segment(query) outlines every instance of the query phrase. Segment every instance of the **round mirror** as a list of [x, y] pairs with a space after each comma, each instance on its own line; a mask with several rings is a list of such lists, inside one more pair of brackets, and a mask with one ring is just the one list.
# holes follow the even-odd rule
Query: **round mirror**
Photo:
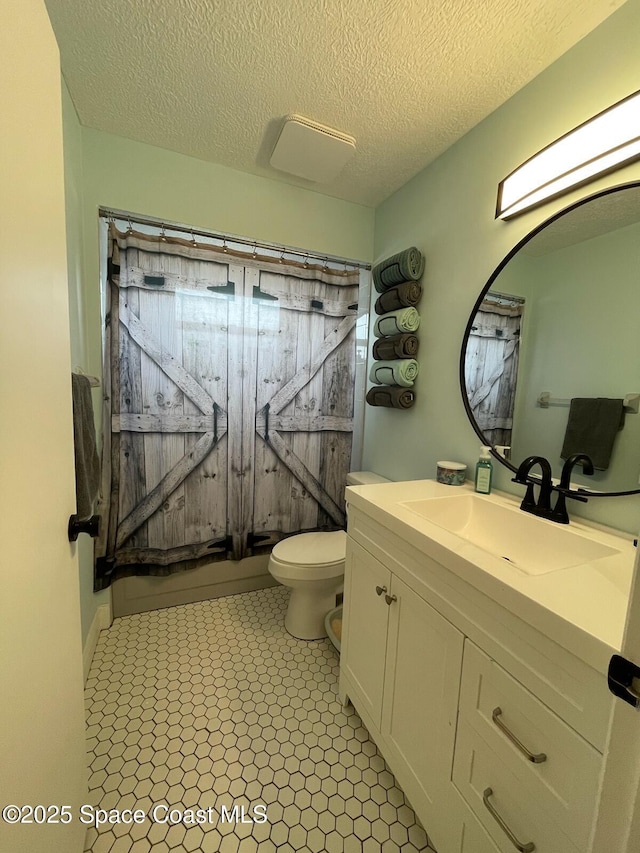
[[479, 295], [467, 325], [461, 353], [460, 378], [465, 409], [482, 443], [491, 446], [496, 457], [513, 471], [529, 455], [545, 456], [558, 477], [566, 456], [589, 449], [598, 456], [594, 476], [585, 476], [579, 466], [572, 472], [572, 483], [596, 495], [640, 492], [640, 329], [640, 182], [615, 187], [582, 200], [544, 222], [520, 242], [499, 265]]

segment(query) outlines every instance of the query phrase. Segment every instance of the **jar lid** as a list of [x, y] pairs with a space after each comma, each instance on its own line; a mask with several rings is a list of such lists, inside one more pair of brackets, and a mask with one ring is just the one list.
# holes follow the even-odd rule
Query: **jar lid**
[[438, 467], [452, 470], [463, 470], [467, 468], [467, 465], [463, 463], [452, 461], [438, 461], [437, 464]]

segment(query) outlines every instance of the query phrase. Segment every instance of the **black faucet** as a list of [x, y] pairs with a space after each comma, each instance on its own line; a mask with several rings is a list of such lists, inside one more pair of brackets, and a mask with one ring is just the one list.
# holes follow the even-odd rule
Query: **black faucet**
[[579, 495], [571, 491], [570, 487], [572, 470], [578, 463], [583, 462], [583, 474], [588, 475], [593, 475], [594, 469], [591, 458], [586, 453], [577, 453], [567, 458], [563, 466], [559, 487], [557, 487], [558, 497], [550, 518], [559, 523], [569, 524], [569, 518], [566, 506], [566, 497], [583, 502], [587, 502], [587, 498]]
[[[529, 456], [521, 463], [513, 480], [514, 482], [526, 485], [527, 489], [520, 508], [524, 511], [546, 518], [550, 518], [552, 514], [550, 500], [553, 486], [551, 465], [546, 458], [538, 456]], [[529, 474], [532, 467], [537, 464], [541, 466], [542, 476], [540, 481], [530, 479]], [[534, 496], [534, 487], [537, 483], [539, 487], [539, 493], [537, 503]]]

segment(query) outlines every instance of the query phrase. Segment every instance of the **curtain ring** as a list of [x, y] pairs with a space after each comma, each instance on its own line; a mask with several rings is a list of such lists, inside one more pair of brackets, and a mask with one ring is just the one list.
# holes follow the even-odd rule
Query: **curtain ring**
[[308, 260], [308, 253], [304, 258], [303, 267], [307, 270], [309, 265]]
[[280, 255], [279, 262], [280, 264], [284, 263], [284, 259], [285, 249], [283, 248]]
[[161, 225], [161, 229], [160, 240], [163, 242], [167, 242], [167, 240], [165, 232], [165, 228], [164, 223]]
[[251, 257], [255, 260], [257, 257], [257, 244], [254, 244], [253, 251]]
[[131, 218], [129, 216], [128, 221], [128, 226], [127, 235], [129, 235], [133, 233], [133, 230]]
[[224, 253], [228, 253], [228, 248], [226, 244], [226, 238], [224, 238], [223, 241], [222, 252]]
[[191, 243], [194, 248], [196, 248], [198, 244], [197, 243], [193, 230], [191, 230]]

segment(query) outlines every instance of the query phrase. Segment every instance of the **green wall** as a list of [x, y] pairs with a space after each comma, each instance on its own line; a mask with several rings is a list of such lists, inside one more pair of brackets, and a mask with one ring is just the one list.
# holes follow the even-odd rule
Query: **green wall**
[[[497, 290], [525, 297], [514, 420], [513, 459], [519, 461], [534, 452], [549, 458], [555, 471], [561, 469], [563, 462], [560, 458], [569, 409], [558, 405], [543, 409], [536, 404], [541, 391], [550, 391], [554, 397], [620, 397], [640, 391], [640, 337], [637, 330], [637, 318], [640, 314], [640, 293], [637, 286], [640, 269], [640, 224], [634, 224], [540, 256], [520, 254], [510, 262], [494, 283]], [[582, 476], [578, 467], [573, 479], [585, 487], [597, 490], [618, 491], [639, 487], [640, 465], [640, 417], [628, 414], [623, 428], [616, 437], [609, 467], [589, 477]]]
[[84, 327], [84, 300], [82, 274], [82, 249], [83, 245], [82, 222], [83, 189], [82, 184], [82, 133], [75, 109], [65, 82], [63, 78], [62, 83], [62, 100], [64, 143], [65, 204], [70, 320], [71, 344], [71, 359], [73, 367], [84, 367], [86, 359], [86, 337]]
[[[640, 164], [633, 164], [566, 196], [506, 223], [494, 220], [497, 187], [500, 180], [542, 147], [604, 108], [640, 88], [640, 54], [637, 47], [637, 34], [640, 30], [640, 1], [630, 0], [621, 9], [376, 209], [374, 261], [414, 244], [426, 255], [425, 291], [421, 305], [420, 354], [421, 371], [416, 383], [417, 401], [413, 409], [405, 411], [366, 408], [364, 466], [397, 480], [434, 476], [438, 459], [456, 459], [475, 466], [479, 442], [467, 419], [459, 390], [458, 363], [464, 328], [478, 294], [499, 262], [530, 230], [569, 203], [604, 187], [640, 178]], [[583, 512], [622, 529], [637, 531], [640, 514], [640, 500], [635, 497], [588, 502]], [[508, 470], [496, 465], [495, 486], [520, 492], [511, 482]]]
[[[81, 369], [90, 374], [100, 372], [99, 368], [90, 363], [86, 310], [87, 301], [91, 301], [83, 274], [84, 254], [83, 206], [82, 129], [66, 85], [62, 79], [62, 106], [64, 153], [65, 205], [69, 299], [71, 362], [73, 370]], [[97, 609], [100, 605], [110, 603], [109, 591], [93, 594], [93, 540], [86, 536], [80, 536], [75, 547], [78, 553], [81, 627], [83, 646], [86, 639]], [[99, 416], [101, 402], [100, 388], [93, 392], [94, 409]]]

